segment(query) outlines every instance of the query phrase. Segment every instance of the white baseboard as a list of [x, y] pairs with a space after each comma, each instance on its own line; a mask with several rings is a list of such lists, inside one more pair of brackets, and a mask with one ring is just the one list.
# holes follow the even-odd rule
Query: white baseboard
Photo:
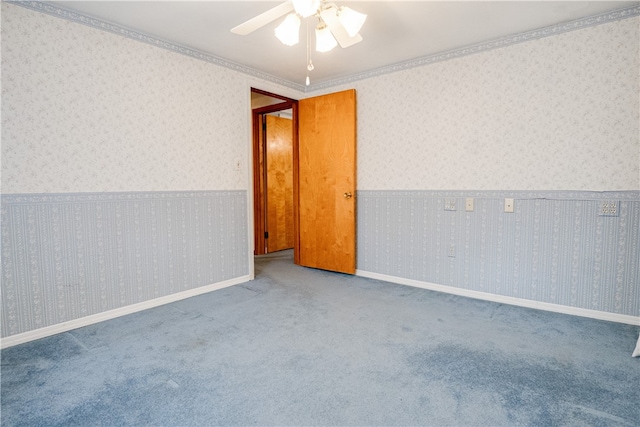
[[5, 348], [53, 335], [115, 318], [163, 305], [235, 285], [246, 282], [250, 280], [250, 276], [248, 275], [216, 283], [142, 302], [69, 321], [6, 337], [0, 340], [0, 348]]
[[640, 326], [640, 317], [618, 314], [556, 304], [505, 296], [442, 285], [410, 279], [376, 273], [360, 270], [356, 270], [356, 275], [363, 277], [404, 285], [472, 298], [518, 306], [572, 315], [596, 319]]
[[[495, 302], [560, 313], [596, 319], [640, 326], [640, 317], [612, 313], [567, 306], [487, 293], [392, 276], [360, 270], [356, 270], [356, 275], [363, 277], [456, 295]], [[0, 348], [5, 348], [53, 335], [144, 310], [221, 289], [246, 282], [252, 279], [247, 275], [221, 282], [178, 293], [100, 313], [7, 337], [0, 340]]]

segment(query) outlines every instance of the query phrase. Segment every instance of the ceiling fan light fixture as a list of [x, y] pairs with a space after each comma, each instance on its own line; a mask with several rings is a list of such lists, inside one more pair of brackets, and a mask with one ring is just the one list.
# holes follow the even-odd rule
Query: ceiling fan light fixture
[[350, 37], [356, 36], [362, 27], [365, 21], [366, 21], [367, 15], [356, 11], [350, 8], [344, 6], [339, 8], [338, 15], [338, 19], [347, 32]]
[[328, 26], [324, 22], [320, 22], [317, 26], [315, 30], [316, 40], [316, 51], [321, 52], [327, 52], [331, 50], [337, 46], [337, 42], [331, 32]]
[[275, 34], [278, 39], [284, 44], [288, 46], [293, 46], [299, 42], [299, 38], [300, 18], [294, 13], [290, 13], [292, 14], [287, 15], [283, 22], [275, 29]]
[[293, 5], [296, 12], [299, 15], [303, 18], [306, 18], [315, 14], [316, 14], [320, 6], [321, 0], [292, 0]]

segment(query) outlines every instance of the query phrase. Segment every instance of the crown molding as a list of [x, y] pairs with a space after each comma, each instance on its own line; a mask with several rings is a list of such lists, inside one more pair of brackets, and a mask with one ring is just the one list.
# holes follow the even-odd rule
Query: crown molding
[[530, 41], [633, 17], [640, 15], [640, 5], [620, 9], [526, 32], [516, 34], [493, 40], [393, 64], [344, 77], [330, 80], [306, 86], [239, 64], [221, 57], [209, 54], [178, 44], [157, 38], [135, 30], [120, 25], [90, 17], [43, 1], [25, 0], [10, 0], [6, 2], [122, 36], [204, 61], [305, 93], [351, 83], [357, 81], [466, 56]]
[[571, 21], [526, 32], [512, 35], [489, 41], [414, 59], [386, 66], [338, 79], [318, 83], [310, 86], [306, 91], [313, 91], [350, 83], [357, 81], [418, 67], [471, 55], [521, 43], [540, 39], [590, 27], [633, 17], [640, 15], [640, 5], [620, 9]]
[[306, 90], [303, 85], [236, 63], [232, 61], [175, 43], [157, 38], [144, 33], [121, 25], [98, 19], [45, 2], [35, 0], [8, 0], [3, 2], [23, 7], [94, 28], [100, 30], [108, 32], [184, 55], [220, 66], [283, 86], [303, 92]]

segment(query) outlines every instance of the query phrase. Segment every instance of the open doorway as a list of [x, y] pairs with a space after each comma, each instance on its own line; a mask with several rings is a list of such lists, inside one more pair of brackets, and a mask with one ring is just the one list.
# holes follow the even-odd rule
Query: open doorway
[[[284, 155], [292, 162], [293, 220], [293, 258], [296, 265], [350, 274], [355, 274], [356, 253], [356, 94], [354, 89], [296, 100], [252, 89], [252, 94], [265, 95], [269, 98], [275, 98], [263, 106], [252, 109], [254, 204], [254, 255], [265, 255], [270, 249], [266, 242], [272, 238], [274, 223], [278, 223], [278, 219], [268, 219], [268, 213], [272, 202], [268, 187], [268, 149], [264, 135], [270, 133], [265, 123], [271, 113], [291, 110], [292, 153]], [[304, 141], [304, 149], [300, 148], [300, 141]], [[283, 251], [286, 246], [275, 249]], [[285, 203], [284, 218], [287, 218]]]
[[253, 154], [254, 216], [255, 256], [285, 251], [292, 252], [295, 246], [295, 213], [294, 204], [295, 200], [294, 189], [294, 145], [297, 135], [297, 101], [289, 98], [252, 88], [251, 95], [253, 130]]

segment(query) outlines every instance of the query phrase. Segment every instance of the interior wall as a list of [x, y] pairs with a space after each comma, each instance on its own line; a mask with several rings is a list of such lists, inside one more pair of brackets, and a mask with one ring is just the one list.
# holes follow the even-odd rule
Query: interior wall
[[103, 319], [111, 313], [126, 313], [127, 307], [143, 308], [156, 302], [193, 295], [216, 286], [244, 281], [250, 277], [247, 205], [247, 171], [250, 166], [247, 150], [250, 105], [248, 80], [242, 74], [212, 64], [72, 22], [2, 2], [2, 338], [74, 324], [79, 319]]
[[[638, 17], [349, 84], [358, 90], [358, 270], [392, 280], [442, 284], [454, 289], [467, 289], [638, 317], [638, 205], [639, 201], [638, 60]], [[251, 86], [278, 93], [276, 85], [254, 81], [236, 72], [135, 41], [2, 2], [2, 337], [14, 336], [137, 305], [251, 277], [249, 247], [253, 231], [247, 229], [250, 122], [249, 90]], [[616, 201], [616, 215], [598, 216], [602, 200]], [[516, 197], [514, 215], [502, 212], [503, 197]], [[461, 206], [468, 195], [476, 198], [476, 211], [466, 213]], [[444, 211], [452, 198], [457, 201], [457, 211]], [[451, 245], [456, 246], [456, 257], [447, 257]]]
[[[638, 218], [640, 214], [639, 45], [640, 18], [635, 17], [364, 80], [331, 91], [356, 87], [358, 100], [358, 274], [434, 288], [441, 286], [453, 292], [476, 296], [516, 298], [532, 306], [540, 302], [594, 312], [637, 323], [640, 314]], [[515, 198], [515, 213], [504, 213], [504, 198]], [[603, 203], [615, 202], [616, 212], [601, 216]], [[467, 211], [466, 198], [474, 198], [474, 211]]]
[[[249, 108], [246, 80], [240, 73], [113, 34], [9, 4], [3, 2], [2, 25], [3, 140], [2, 153], [2, 190], [3, 194], [30, 193], [230, 190], [246, 190], [246, 113]], [[236, 169], [236, 160], [242, 160], [241, 169]]]
[[283, 100], [259, 93], [251, 92], [251, 108], [254, 109], [263, 107], [277, 104], [283, 102]]
[[360, 190], [546, 190], [624, 191], [640, 189], [639, 110], [639, 17], [626, 19], [355, 82], [347, 86], [326, 90], [330, 92], [356, 87], [358, 94], [358, 181]]

